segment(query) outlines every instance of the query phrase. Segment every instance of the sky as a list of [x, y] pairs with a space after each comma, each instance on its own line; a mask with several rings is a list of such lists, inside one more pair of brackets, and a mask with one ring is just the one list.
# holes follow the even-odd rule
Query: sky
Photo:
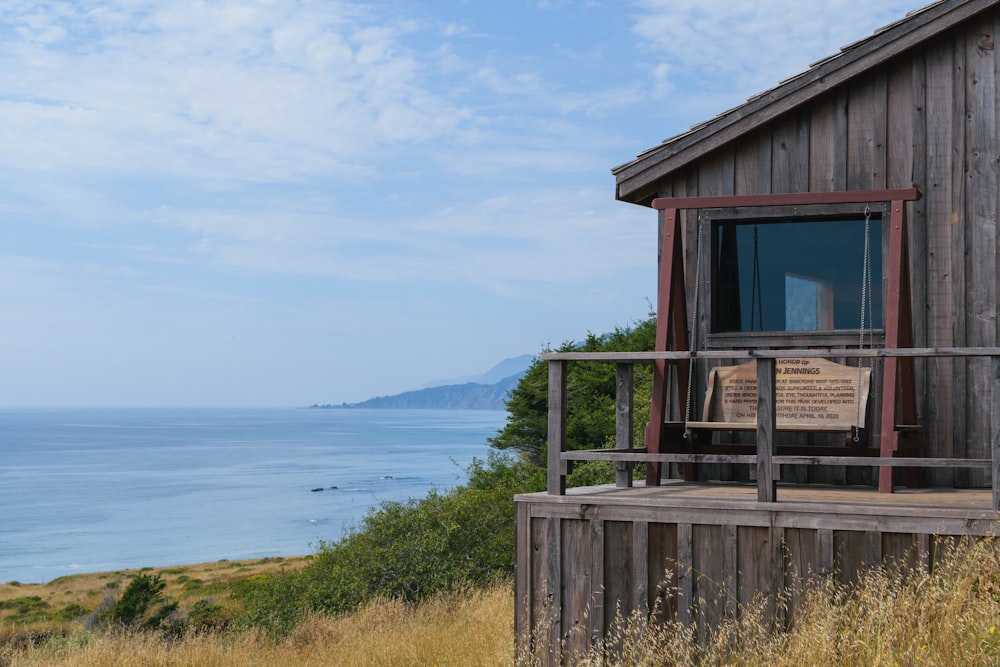
[[0, 406], [291, 406], [359, 401], [423, 386], [432, 381], [482, 373], [500, 361], [644, 319], [656, 297], [656, 214], [649, 209], [616, 201], [611, 168], [772, 86], [925, 3], [921, 0], [777, 0], [737, 3], [727, 0], [344, 0], [104, 0], [0, 1]]

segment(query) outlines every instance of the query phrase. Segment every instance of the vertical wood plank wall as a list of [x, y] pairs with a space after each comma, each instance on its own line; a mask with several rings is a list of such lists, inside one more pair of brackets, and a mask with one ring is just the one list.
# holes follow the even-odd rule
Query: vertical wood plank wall
[[[914, 344], [935, 347], [1000, 345], [997, 311], [1000, 283], [997, 222], [1000, 211], [1000, 91], [997, 81], [1000, 53], [995, 44], [1000, 15], [993, 11], [912, 50], [881, 67], [864, 74], [744, 136], [666, 178], [659, 186], [658, 196], [752, 194], [918, 186], [925, 198], [911, 204], [908, 212], [914, 323]], [[928, 455], [944, 457], [988, 457], [991, 438], [988, 412], [980, 409], [991, 382], [988, 362], [929, 358], [917, 366], [918, 418], [923, 427]], [[923, 472], [924, 482], [939, 486], [982, 486], [988, 481], [982, 471], [940, 469]], [[689, 211], [684, 245], [688, 285], [694, 284], [697, 211]], [[856, 471], [826, 468], [808, 472], [808, 482], [857, 483]], [[702, 308], [697, 328], [699, 350], [706, 346], [707, 308]], [[786, 481], [807, 481], [802, 470], [788, 470]], [[730, 478], [730, 470], [714, 469], [713, 478]], [[708, 289], [703, 268], [702, 297]]]
[[517, 498], [518, 563], [515, 579], [516, 608], [515, 629], [521, 650], [531, 645], [543, 664], [573, 664], [572, 655], [582, 656], [606, 636], [614, 653], [612, 624], [635, 613], [654, 622], [673, 620], [694, 625], [700, 636], [718, 622], [752, 610], [780, 627], [792, 619], [801, 598], [802, 586], [814, 577], [832, 575], [845, 584], [853, 583], [866, 567], [896, 562], [930, 572], [941, 544], [950, 544], [960, 535], [993, 535], [993, 515], [987, 509], [975, 515], [958, 513], [920, 515], [907, 506], [895, 513], [866, 512], [847, 506], [818, 512], [815, 504], [775, 509], [759, 504], [741, 509], [689, 503], [666, 508], [624, 501], [616, 505], [596, 497], [554, 499], [542, 493]]

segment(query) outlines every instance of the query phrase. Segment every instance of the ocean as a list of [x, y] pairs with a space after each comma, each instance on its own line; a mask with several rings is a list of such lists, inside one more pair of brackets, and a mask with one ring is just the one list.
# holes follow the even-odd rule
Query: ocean
[[423, 497], [432, 489], [445, 490], [465, 482], [468, 463], [488, 455], [487, 439], [504, 425], [505, 411], [411, 410], [129, 408], [125, 409], [0, 409], [0, 582], [39, 583], [67, 574], [313, 553], [322, 541], [334, 541], [380, 502]]

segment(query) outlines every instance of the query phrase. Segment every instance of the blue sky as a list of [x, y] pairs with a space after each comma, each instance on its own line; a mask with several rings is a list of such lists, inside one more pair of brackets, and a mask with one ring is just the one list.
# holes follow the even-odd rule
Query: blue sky
[[435, 379], [480, 373], [498, 361], [641, 319], [655, 300], [655, 213], [616, 201], [610, 168], [755, 94], [925, 3], [916, 0], [770, 0], [766, 3], [734, 3], [730, 0], [454, 1], [126, 0], [66, 2], [6, 0], [0, 4], [0, 355], [0, 406], [290, 406], [358, 400], [417, 387]]

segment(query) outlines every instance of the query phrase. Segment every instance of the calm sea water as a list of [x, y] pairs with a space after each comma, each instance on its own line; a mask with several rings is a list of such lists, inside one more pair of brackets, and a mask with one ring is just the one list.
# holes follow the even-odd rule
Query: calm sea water
[[381, 501], [422, 497], [432, 488], [445, 490], [465, 481], [465, 466], [488, 453], [487, 439], [503, 426], [504, 411], [242, 409], [0, 409], [0, 581], [42, 582], [71, 573], [311, 553], [321, 540], [334, 540]]

